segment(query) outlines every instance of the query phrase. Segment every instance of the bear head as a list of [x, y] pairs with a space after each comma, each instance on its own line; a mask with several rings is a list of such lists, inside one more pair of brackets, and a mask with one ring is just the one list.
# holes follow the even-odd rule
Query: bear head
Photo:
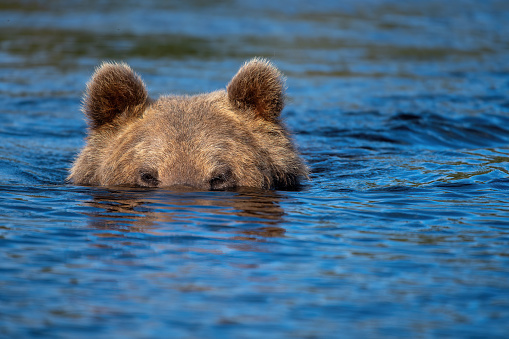
[[284, 105], [284, 80], [280, 72], [266, 60], [256, 58], [243, 65], [224, 90], [191, 96], [163, 96], [155, 100], [149, 97], [145, 85], [139, 76], [125, 63], [103, 63], [96, 71], [89, 82], [83, 102], [83, 111], [88, 119], [89, 129], [86, 144], [74, 163], [68, 179], [76, 184], [110, 186], [120, 185], [150, 187], [172, 187], [183, 186], [203, 190], [221, 190], [239, 187], [286, 188], [298, 185], [300, 179], [308, 176], [308, 169], [297, 153], [290, 136], [280, 120], [280, 114]]

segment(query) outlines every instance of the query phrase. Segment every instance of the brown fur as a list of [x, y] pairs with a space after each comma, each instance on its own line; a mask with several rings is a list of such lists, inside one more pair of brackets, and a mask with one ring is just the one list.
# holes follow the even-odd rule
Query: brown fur
[[245, 64], [232, 79], [227, 88], [228, 96], [230, 102], [240, 109], [253, 109], [259, 116], [276, 123], [284, 105], [284, 80], [280, 72], [267, 61], [260, 59], [255, 59], [250, 62]]
[[126, 116], [135, 116], [142, 112], [145, 106], [148, 102], [148, 96], [145, 85], [139, 76], [125, 63], [103, 63], [96, 71], [89, 83], [87, 85], [87, 93], [84, 99], [83, 110], [88, 117], [91, 128], [96, 128], [105, 124], [111, 123], [122, 114]]
[[227, 189], [242, 186], [264, 188], [289, 187], [297, 185], [300, 178], [307, 177], [308, 171], [295, 149], [288, 134], [279, 118], [284, 102], [284, 81], [278, 70], [265, 60], [254, 59], [244, 65], [229, 83], [227, 90], [192, 96], [163, 96], [154, 101], [149, 99], [142, 80], [125, 64], [104, 63], [95, 73], [88, 85], [83, 110], [89, 120], [90, 129], [87, 143], [72, 167], [69, 179], [77, 184], [92, 185], [130, 185], [154, 187], [188, 186], [199, 189]]

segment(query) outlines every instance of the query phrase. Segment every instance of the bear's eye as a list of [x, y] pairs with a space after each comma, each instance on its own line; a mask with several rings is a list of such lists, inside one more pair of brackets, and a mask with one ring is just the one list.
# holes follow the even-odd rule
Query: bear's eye
[[149, 171], [140, 171], [140, 182], [141, 186], [154, 187], [158, 186], [159, 184], [158, 176], [157, 172]]
[[209, 181], [211, 191], [212, 190], [223, 190], [234, 187], [233, 177], [232, 172], [230, 169], [226, 169], [215, 173]]

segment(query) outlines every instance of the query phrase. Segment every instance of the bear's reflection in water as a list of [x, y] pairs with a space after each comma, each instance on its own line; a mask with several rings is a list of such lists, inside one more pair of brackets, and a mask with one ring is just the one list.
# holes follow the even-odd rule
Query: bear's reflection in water
[[273, 191], [250, 189], [221, 192], [194, 192], [121, 188], [101, 190], [95, 192], [92, 200], [86, 203], [88, 207], [93, 207], [95, 211], [86, 213], [90, 218], [90, 226], [103, 232], [98, 233], [98, 237], [111, 237], [132, 238], [133, 233], [140, 233], [156, 236], [185, 237], [189, 239], [229, 239], [236, 243], [230, 245], [238, 249], [255, 250], [247, 244], [242, 244], [243, 240], [262, 242], [268, 237], [284, 237], [285, 229], [278, 226], [285, 212], [279, 203], [282, 198], [280, 193]]

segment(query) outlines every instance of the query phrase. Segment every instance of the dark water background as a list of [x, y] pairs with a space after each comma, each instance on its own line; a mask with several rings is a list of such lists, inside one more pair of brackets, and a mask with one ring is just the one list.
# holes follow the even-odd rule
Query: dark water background
[[[2, 0], [0, 8], [0, 338], [46, 337], [51, 338], [367, 338], [509, 338], [509, 1], [263, 1], [18, 1]], [[64, 183], [68, 168], [83, 143], [86, 125], [78, 108], [85, 83], [101, 60], [125, 60], [142, 74], [153, 96], [165, 93], [197, 93], [223, 88], [244, 60], [257, 56], [270, 57], [287, 76], [289, 102], [283, 114], [314, 174], [300, 191], [178, 192], [155, 190], [78, 187]]]

